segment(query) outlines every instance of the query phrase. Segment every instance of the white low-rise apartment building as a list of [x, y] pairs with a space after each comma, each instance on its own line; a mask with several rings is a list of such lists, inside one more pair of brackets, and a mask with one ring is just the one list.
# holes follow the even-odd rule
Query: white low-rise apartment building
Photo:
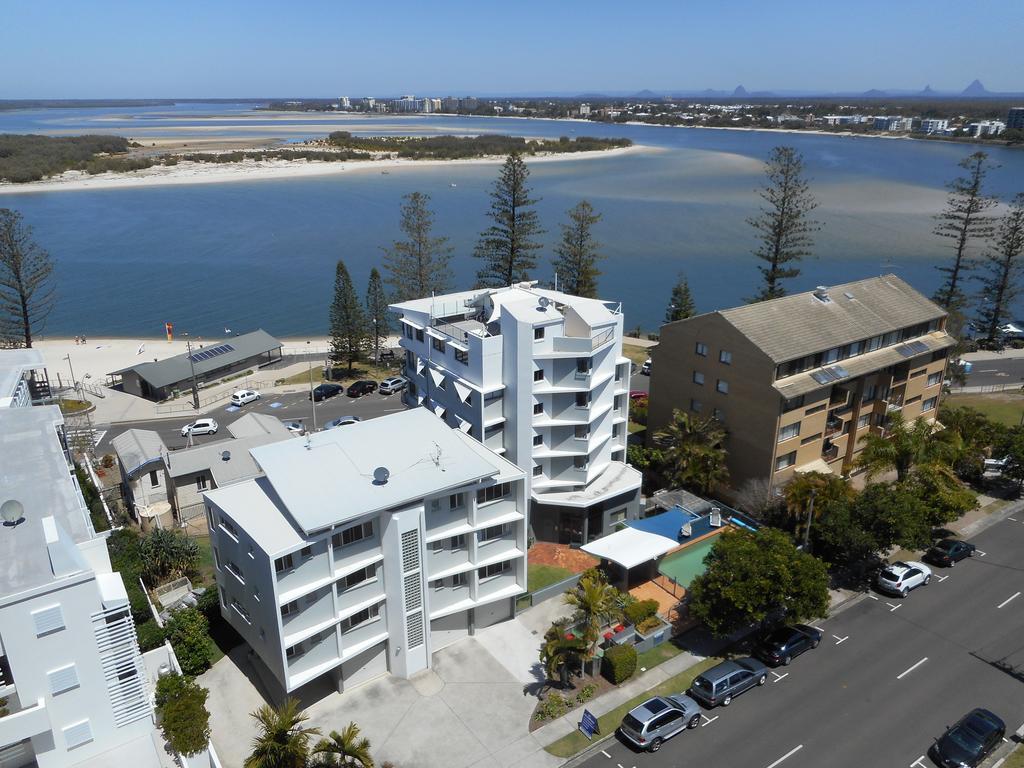
[[[0, 599], [0, 696], [8, 713], [0, 718], [0, 767], [60, 768], [130, 765], [134, 768], [157, 768], [160, 764], [154, 734], [151, 697], [122, 577], [111, 569], [105, 537], [96, 533], [72, 469], [63, 434], [63, 419], [57, 405], [0, 408]], [[0, 378], [11, 372], [0, 352]]]
[[432, 653], [480, 628], [514, 616], [515, 598], [526, 591], [526, 494], [524, 472], [459, 431], [451, 430], [420, 408], [250, 450], [265, 475], [205, 493], [222, 614], [246, 640], [279, 687], [288, 693], [328, 673], [339, 690], [386, 673], [407, 677], [430, 666]]
[[616, 522], [638, 516], [641, 474], [626, 464], [631, 362], [622, 355], [623, 316], [617, 304], [539, 288], [533, 283], [520, 283], [506, 288], [469, 291], [403, 302], [390, 307], [399, 314], [408, 388], [404, 394], [407, 404], [423, 406], [453, 428], [465, 432], [525, 471], [531, 500], [530, 526], [537, 539], [581, 545], [613, 530]]

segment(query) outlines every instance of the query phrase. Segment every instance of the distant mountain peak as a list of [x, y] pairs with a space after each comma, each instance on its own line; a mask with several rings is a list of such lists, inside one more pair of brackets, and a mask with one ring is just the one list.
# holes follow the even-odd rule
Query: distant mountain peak
[[986, 95], [989, 93], [982, 83], [978, 79], [974, 79], [962, 92], [961, 95], [966, 96], [973, 96]]
[[732, 95], [736, 97], [744, 97], [748, 95], [747, 91], [742, 84], [737, 86], [734, 90]]
[[934, 94], [935, 92], [929, 84], [924, 87], [919, 94], [926, 95]]
[[861, 96], [872, 98], [884, 97], [888, 95], [886, 91], [878, 89], [871, 89], [864, 92]]

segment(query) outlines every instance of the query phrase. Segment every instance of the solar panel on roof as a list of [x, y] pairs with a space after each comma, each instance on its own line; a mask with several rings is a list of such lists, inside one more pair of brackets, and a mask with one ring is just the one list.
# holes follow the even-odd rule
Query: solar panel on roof
[[810, 374], [815, 381], [820, 384], [826, 384], [830, 383], [834, 378], [824, 370], [818, 370], [820, 371], [815, 371]]
[[924, 342], [917, 340], [919, 341], [913, 341], [908, 344], [916, 353], [922, 353], [928, 351], [928, 346]]
[[828, 371], [838, 378], [846, 378], [850, 376], [849, 372], [841, 365], [833, 365]]
[[897, 347], [896, 350], [902, 357], [906, 358], [913, 357], [915, 353], [908, 345], [904, 344]]
[[229, 352], [234, 351], [234, 347], [230, 344], [223, 344], [212, 348], [203, 350], [192, 354], [189, 358], [194, 362], [199, 362]]

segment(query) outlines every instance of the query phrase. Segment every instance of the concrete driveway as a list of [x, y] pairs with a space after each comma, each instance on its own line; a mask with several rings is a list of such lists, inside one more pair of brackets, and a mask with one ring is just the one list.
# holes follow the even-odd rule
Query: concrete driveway
[[[508, 671], [477, 638], [470, 636], [434, 654], [434, 667], [408, 680], [387, 676], [341, 694], [323, 691], [303, 702], [311, 724], [326, 734], [354, 720], [371, 743], [376, 763], [391, 761], [401, 768], [543, 768], [563, 762], [543, 751], [539, 742], [528, 732], [529, 719], [537, 699], [524, 693], [524, 681]], [[250, 713], [265, 702], [263, 688], [247, 656], [248, 646], [240, 646], [198, 679], [210, 692], [208, 703], [214, 744], [226, 768], [241, 768], [256, 732]]]

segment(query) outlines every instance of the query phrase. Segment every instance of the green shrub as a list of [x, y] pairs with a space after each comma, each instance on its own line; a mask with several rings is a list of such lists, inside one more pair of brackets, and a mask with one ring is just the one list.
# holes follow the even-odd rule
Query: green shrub
[[142, 568], [142, 563], [139, 547], [139, 533], [132, 528], [124, 528], [113, 532], [107, 540], [108, 551], [112, 569], [121, 573], [129, 600], [132, 615], [136, 625], [140, 625], [152, 619], [152, 615], [147, 598], [139, 581]]
[[653, 616], [658, 612], [659, 604], [656, 600], [650, 599], [635, 602], [624, 607], [625, 618], [633, 625], [638, 626], [646, 620]]
[[207, 619], [211, 623], [220, 618], [219, 598], [218, 591], [216, 586], [210, 586], [197, 598], [196, 607]]
[[552, 691], [542, 699], [533, 717], [539, 721], [544, 721], [557, 719], [568, 712], [570, 708], [570, 700], [556, 691]]
[[183, 672], [188, 675], [197, 675], [209, 668], [213, 654], [213, 644], [209, 634], [209, 623], [204, 615], [196, 608], [184, 607], [172, 612], [166, 626], [166, 634], [177, 656]]
[[646, 618], [638, 624], [636, 626], [636, 631], [645, 636], [662, 626], [662, 622], [660, 618], [657, 614], [655, 614]]
[[596, 692], [596, 686], [592, 684], [588, 684], [578, 691], [576, 695], [576, 704], [581, 705], [593, 699]]
[[633, 675], [637, 666], [637, 655], [635, 647], [631, 644], [614, 646], [606, 650], [603, 658], [602, 671], [606, 678], [616, 685], [622, 683]]
[[210, 739], [209, 713], [205, 706], [209, 692], [191, 678], [175, 673], [159, 677], [156, 688], [155, 701], [164, 738], [175, 752], [187, 756], [194, 755], [206, 749]]
[[197, 542], [179, 531], [162, 529], [156, 529], [140, 539], [138, 544], [142, 573], [147, 583], [153, 587], [170, 580], [193, 575], [197, 572], [199, 561], [199, 548]]
[[137, 625], [136, 629], [140, 651], [145, 652], [161, 646], [165, 639], [165, 630], [157, 623], [155, 619], [151, 619], [141, 624]]

